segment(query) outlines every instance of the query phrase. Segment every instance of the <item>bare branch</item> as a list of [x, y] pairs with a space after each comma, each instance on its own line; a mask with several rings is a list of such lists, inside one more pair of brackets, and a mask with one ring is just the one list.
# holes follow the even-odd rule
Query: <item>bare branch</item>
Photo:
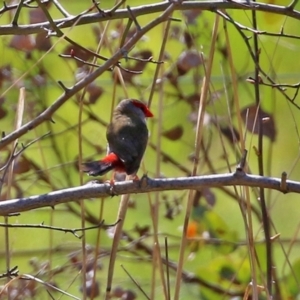
[[[247, 1], [243, 2], [225, 1], [209, 1], [205, 2], [201, 1], [184, 1], [181, 3], [177, 3], [175, 10], [182, 10], [199, 9], [213, 11], [217, 8], [221, 10], [231, 9], [244, 10], [253, 10], [267, 12], [286, 16], [300, 20], [300, 12], [292, 9], [288, 9], [289, 7], [254, 2], [256, 3], [250, 6]], [[83, 15], [77, 23], [78, 19], [76, 16], [67, 17], [62, 19], [54, 20], [54, 22], [60, 29], [72, 27], [76, 22], [78, 25], [83, 25], [106, 21], [110, 20], [130, 18], [130, 14], [127, 8], [125, 9], [119, 9], [115, 11], [108, 10], [103, 13], [95, 13]], [[2, 25], [0, 28], [0, 35], [16, 35], [14, 34], [26, 35], [40, 32], [46, 30], [44, 29], [50, 30], [51, 26], [49, 22], [43, 22], [34, 24], [14, 26], [10, 24], [8, 25]], [[170, 4], [169, 0], [158, 3], [138, 6], [130, 8], [135, 17], [148, 14], [162, 12], [166, 10]], [[1, 12], [4, 9], [0, 9]]]
[[53, 207], [59, 204], [91, 198], [98, 198], [126, 194], [145, 193], [158, 191], [175, 190], [181, 190], [192, 189], [197, 190], [204, 187], [239, 186], [261, 187], [276, 190], [285, 193], [291, 192], [300, 193], [300, 182], [286, 180], [285, 190], [281, 191], [281, 178], [266, 177], [246, 174], [238, 170], [234, 173], [189, 177], [184, 177], [163, 179], [159, 178], [151, 179], [144, 175], [140, 181], [134, 180], [135, 181], [118, 182], [113, 185], [113, 189], [109, 183], [100, 184], [96, 180], [82, 186], [55, 191], [45, 194], [32, 196], [25, 198], [13, 199], [0, 202], [0, 215], [5, 216], [13, 213], [26, 211], [48, 206]]

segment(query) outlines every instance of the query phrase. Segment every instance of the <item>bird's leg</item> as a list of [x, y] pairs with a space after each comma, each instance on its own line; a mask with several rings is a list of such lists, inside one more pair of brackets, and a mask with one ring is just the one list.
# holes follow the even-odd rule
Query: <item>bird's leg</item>
[[115, 182], [115, 176], [116, 172], [114, 171], [113, 170], [112, 175], [110, 181], [109, 181], [111, 186], [114, 186]]
[[111, 179], [108, 181], [110, 185], [110, 191], [112, 195], [116, 195], [115, 191], [114, 193], [115, 180], [115, 176], [116, 172], [114, 170], [112, 173]]
[[128, 175], [128, 180], [137, 181], [139, 181], [139, 178], [137, 174], [135, 173], [136, 174]]

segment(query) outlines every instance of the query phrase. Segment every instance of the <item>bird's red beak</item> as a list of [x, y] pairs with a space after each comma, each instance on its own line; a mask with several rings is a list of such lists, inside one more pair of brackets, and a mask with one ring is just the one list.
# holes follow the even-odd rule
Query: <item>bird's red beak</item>
[[153, 117], [154, 116], [152, 112], [150, 111], [148, 107], [145, 107], [145, 111], [144, 112], [146, 117]]

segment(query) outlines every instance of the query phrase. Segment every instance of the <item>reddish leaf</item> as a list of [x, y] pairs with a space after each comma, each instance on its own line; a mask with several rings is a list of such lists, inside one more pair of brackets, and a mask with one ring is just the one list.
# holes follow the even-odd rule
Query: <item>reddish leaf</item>
[[0, 68], [0, 87], [2, 87], [3, 82], [6, 81], [11, 81], [12, 76], [11, 75], [11, 66], [9, 65], [5, 65]]
[[214, 206], [216, 202], [216, 198], [214, 193], [212, 192], [210, 188], [203, 188], [202, 191], [202, 195], [206, 201], [208, 205], [209, 204], [212, 208]]
[[200, 204], [200, 200], [202, 197], [206, 200], [207, 204], [208, 204], [212, 207], [215, 205], [216, 201], [215, 194], [211, 191], [212, 190], [208, 188], [204, 188], [200, 191], [201, 190], [197, 190], [194, 197], [194, 201], [193, 205], [194, 207], [198, 207]]
[[118, 286], [114, 287], [111, 293], [113, 297], [117, 298], [121, 298], [125, 291], [124, 291], [122, 287]]
[[152, 52], [149, 50], [144, 50], [134, 54], [134, 57], [140, 59], [138, 58], [143, 59], [140, 61], [138, 60], [131, 70], [138, 71], [143, 71], [145, 67], [149, 62], [142, 60], [147, 60], [151, 58], [152, 56]]
[[222, 134], [226, 137], [229, 142], [233, 144], [239, 141], [240, 139], [240, 137], [238, 131], [232, 126], [221, 126], [220, 129]]
[[17, 50], [24, 51], [28, 52], [33, 50], [35, 47], [35, 42], [33, 36], [29, 35], [14, 35], [9, 45], [10, 47], [15, 49]]
[[[32, 8], [29, 12], [29, 20], [30, 24], [46, 22], [47, 20], [46, 16], [45, 15], [42, 10], [43, 9], [37, 8], [33, 9]], [[49, 3], [51, 2], [47, 2], [45, 3]]]
[[137, 223], [134, 227], [134, 231], [137, 232], [139, 237], [145, 236], [149, 235], [150, 231], [150, 227], [149, 225], [139, 226]]
[[[140, 74], [144, 69], [149, 62], [143, 60], [149, 60], [152, 56], [152, 52], [149, 50], [145, 50], [132, 54], [133, 58], [142, 59], [140, 60], [135, 60], [137, 61], [130, 60], [131, 63], [132, 64], [124, 67], [127, 70], [121, 69], [122, 76], [124, 81], [129, 83], [133, 83], [132, 81], [133, 77]], [[117, 79], [117, 83], [120, 84], [120, 81], [118, 76]], [[114, 72], [113, 75], [114, 77]]]
[[174, 141], [180, 139], [182, 136], [184, 131], [182, 126], [180, 125], [178, 125], [168, 130], [163, 132], [162, 135], [167, 138]]
[[177, 25], [173, 25], [171, 28], [170, 33], [170, 38], [178, 40], [182, 39], [181, 38], [181, 27]]
[[[91, 53], [86, 51], [79, 47], [77, 47], [73, 45], [69, 45], [68, 48], [67, 46], [63, 52], [63, 54], [75, 56], [79, 58], [85, 62], [89, 60], [92, 56], [92, 54]], [[76, 60], [75, 59], [77, 66], [81, 67], [80, 66], [84, 65], [84, 63], [80, 61]]]
[[121, 298], [121, 300], [135, 300], [137, 297], [135, 292], [131, 290], [128, 290], [124, 292]]
[[5, 109], [1, 106], [0, 109], [0, 119], [3, 119], [7, 114], [7, 110]]
[[184, 40], [187, 47], [189, 50], [193, 45], [193, 38], [191, 34], [187, 31], [184, 31]]
[[13, 172], [15, 174], [22, 174], [28, 172], [31, 168], [31, 161], [29, 161], [24, 155], [15, 161]]
[[274, 142], [276, 138], [277, 132], [276, 133], [275, 123], [274, 119], [272, 115], [264, 111], [260, 108], [258, 109], [256, 105], [252, 105], [245, 108], [241, 111], [241, 116], [246, 126], [247, 130], [253, 133], [258, 134], [259, 132], [259, 119], [263, 120], [262, 121], [263, 130], [262, 131], [264, 136], [269, 137], [272, 142]]
[[[99, 296], [100, 294], [100, 285], [98, 281], [94, 281], [93, 278], [88, 278], [88, 280], [86, 282], [86, 293], [89, 298], [93, 299]], [[81, 293], [83, 290], [83, 289], [81, 286], [80, 289]]]
[[7, 110], [3, 107], [4, 101], [5, 103], [5, 99], [4, 97], [0, 97], [0, 119], [4, 118], [7, 114]]
[[[35, 75], [32, 79], [32, 81], [33, 85], [34, 85], [38, 87], [45, 86], [47, 83], [47, 73], [42, 69], [40, 69], [38, 74]], [[33, 105], [35, 104], [33, 103], [32, 103]]]
[[185, 99], [193, 108], [197, 105], [199, 105], [200, 95], [201, 94], [196, 93], [194, 94], [193, 94], [185, 98]]
[[224, 59], [227, 59], [228, 57], [228, 50], [226, 46], [220, 46], [218, 49], [221, 54], [222, 54]]
[[36, 35], [35, 40], [36, 44], [36, 48], [41, 51], [45, 51], [45, 52], [49, 50], [52, 46], [50, 39], [51, 38], [47, 38], [47, 34], [49, 34], [45, 31], [41, 31], [43, 32], [40, 32]]
[[103, 93], [104, 92], [103, 88], [98, 85], [97, 85], [93, 82], [87, 86], [87, 91], [89, 95], [89, 101], [88, 99], [89, 104], [94, 104]]
[[195, 24], [196, 22], [197, 17], [202, 13], [202, 10], [200, 9], [190, 9], [192, 10], [187, 10], [183, 11], [183, 13], [186, 18], [187, 23], [190, 24]]
[[202, 58], [198, 52], [194, 50], [187, 50], [189, 51], [184, 51], [179, 57], [176, 65], [179, 76], [181, 76], [185, 74], [190, 70], [202, 64], [203, 62]]
[[178, 88], [178, 75], [174, 73], [177, 73], [175, 72], [171, 71], [169, 72], [165, 75], [173, 86], [176, 88]]

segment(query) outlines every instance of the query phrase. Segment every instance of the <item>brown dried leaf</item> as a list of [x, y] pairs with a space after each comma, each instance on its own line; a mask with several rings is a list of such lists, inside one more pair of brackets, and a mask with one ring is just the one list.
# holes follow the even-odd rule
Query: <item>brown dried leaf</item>
[[187, 47], [189, 50], [193, 45], [193, 38], [191, 34], [187, 31], [184, 31], [184, 40]]
[[42, 69], [40, 69], [38, 74], [36, 74], [33, 78], [32, 76], [32, 81], [33, 85], [38, 87], [45, 86], [47, 83], [47, 73]]
[[220, 128], [221, 132], [227, 139], [232, 145], [240, 140], [240, 136], [238, 131], [232, 126], [221, 126]]
[[123, 294], [121, 300], [133, 300], [137, 299], [137, 296], [135, 292], [131, 290], [126, 290]]
[[0, 119], [3, 119], [7, 114], [7, 110], [1, 106], [0, 109]]
[[[69, 55], [73, 54], [72, 55], [77, 57], [86, 62], [87, 61], [91, 58], [92, 58], [92, 54], [89, 52], [85, 51], [81, 48], [74, 45], [68, 45], [63, 52], [63, 54]], [[85, 64], [84, 63], [77, 60], [75, 60], [78, 67], [80, 67]]]
[[11, 81], [12, 76], [11, 67], [10, 65], [5, 65], [0, 68], [0, 87], [2, 87], [3, 82], [6, 81]]
[[178, 85], [178, 78], [177, 74], [174, 73], [177, 73], [172, 70], [165, 75], [173, 86], [178, 89], [179, 88]]
[[[98, 281], [94, 281], [93, 278], [88, 278], [86, 281], [85, 286], [87, 297], [93, 299], [99, 296], [100, 294], [100, 283]], [[83, 287], [80, 287], [80, 291], [83, 292]]]
[[206, 201], [208, 205], [209, 204], [212, 208], [214, 206], [216, 202], [216, 198], [215, 195], [210, 188], [206, 188], [202, 189], [202, 195]]
[[186, 18], [186, 22], [189, 24], [195, 24], [196, 22], [197, 17], [202, 13], [202, 10], [200, 9], [190, 9], [192, 10], [187, 10], [183, 11], [183, 14]]
[[244, 108], [241, 112], [241, 116], [246, 126], [247, 130], [251, 132], [252, 133], [258, 134], [259, 132], [259, 119], [262, 119], [262, 123], [263, 129], [262, 131], [264, 136], [268, 137], [273, 142], [275, 141], [277, 133], [276, 130], [275, 123], [274, 119], [272, 115], [264, 111], [260, 108], [258, 109], [256, 105], [255, 104]]
[[125, 291], [124, 290], [121, 286], [115, 286], [112, 291], [111, 293], [113, 297], [117, 298], [121, 298]]
[[177, 25], [173, 25], [172, 27], [171, 25], [170, 33], [169, 35], [171, 39], [175, 39], [179, 41], [181, 38], [182, 30], [181, 32], [181, 27]]
[[182, 136], [184, 131], [182, 126], [180, 125], [178, 125], [168, 130], [163, 132], [162, 135], [167, 138], [173, 141], [180, 139]]
[[222, 54], [224, 59], [227, 59], [228, 57], [228, 50], [226, 46], [220, 46], [218, 49], [221, 54]]
[[0, 97], [0, 119], [4, 118], [7, 114], [7, 109], [4, 108], [3, 105], [5, 101], [5, 98], [4, 97]]
[[[153, 53], [149, 50], [143, 50], [132, 55], [134, 58], [141, 59], [136, 61], [130, 60], [132, 64], [124, 67], [127, 70], [121, 69], [122, 76], [124, 81], [128, 83], [133, 83], [132, 80], [134, 76], [138, 75], [140, 74], [135, 72], [142, 72], [146, 66], [149, 62], [148, 61], [144, 61], [142, 60], [147, 60], [151, 58]], [[120, 84], [120, 81], [118, 76], [117, 79], [117, 83]]]
[[35, 42], [33, 36], [29, 35], [14, 35], [9, 45], [10, 47], [15, 49], [17, 50], [24, 51], [28, 52], [33, 50], [35, 47]]
[[[44, 13], [43, 13], [42, 9], [38, 8], [34, 8], [36, 9], [31, 9], [29, 13], [29, 20], [30, 24], [40, 23], [48, 21], [47, 20], [47, 19]], [[49, 1], [48, 3], [50, 3]]]
[[[152, 51], [148, 50], [144, 50], [134, 54], [135, 59], [136, 58], [139, 58], [143, 60], [146, 60], [151, 58], [152, 56]], [[136, 61], [136, 64], [131, 68], [129, 69], [136, 71], [143, 71], [145, 67], [149, 62], [145, 61]]]
[[52, 46], [52, 42], [51, 44], [50, 38], [47, 38], [47, 34], [49, 34], [45, 31], [42, 31], [37, 34], [35, 38], [36, 48], [37, 49], [41, 51], [48, 51]]
[[196, 207], [198, 207], [200, 202], [200, 199], [203, 197], [206, 201], [206, 203], [210, 205], [212, 207], [214, 206], [216, 202], [216, 198], [214, 193], [212, 192], [210, 188], [204, 188], [200, 191], [201, 190], [197, 190], [194, 196], [193, 206]]
[[150, 233], [150, 226], [148, 225], [141, 226], [137, 224], [134, 227], [134, 232], [135, 230], [136, 234], [137, 232], [139, 237], [146, 236]]
[[194, 107], [199, 105], [200, 95], [201, 94], [196, 93], [194, 94], [193, 94], [189, 96], [185, 97], [185, 99], [194, 109]]
[[16, 174], [22, 174], [28, 172], [31, 168], [32, 164], [30, 160], [28, 160], [23, 154], [20, 158], [15, 161], [14, 166], [13, 173]]
[[197, 51], [193, 50], [186, 50], [188, 51], [184, 51], [179, 57], [176, 65], [179, 76], [181, 76], [185, 74], [190, 70], [193, 68], [197, 67], [203, 63], [202, 57], [200, 55]]
[[88, 103], [91, 104], [95, 104], [98, 99], [100, 98], [104, 91], [105, 90], [101, 87], [97, 85], [93, 82], [87, 86], [87, 91], [89, 96]]

